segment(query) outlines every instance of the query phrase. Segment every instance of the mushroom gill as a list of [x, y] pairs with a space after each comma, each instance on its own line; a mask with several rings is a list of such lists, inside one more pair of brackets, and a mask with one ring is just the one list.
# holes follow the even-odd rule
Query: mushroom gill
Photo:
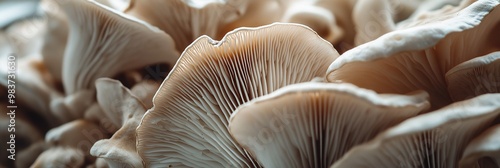
[[227, 127], [230, 115], [238, 106], [255, 98], [267, 94], [284, 86], [296, 83], [309, 81], [318, 76], [324, 76], [327, 66], [339, 55], [330, 43], [322, 39], [309, 28], [296, 24], [275, 23], [271, 25], [255, 28], [239, 28], [229, 33], [220, 41], [215, 41], [206, 36], [200, 37], [187, 48], [156, 94], [153, 101], [154, 106], [144, 116], [137, 130], [137, 150], [144, 161], [146, 167], [182, 166], [193, 167], [222, 167], [226, 166], [247, 167], [256, 167], [260, 166], [230, 137]]
[[416, 90], [426, 90], [430, 94], [432, 109], [436, 109], [450, 103], [451, 100], [446, 90], [445, 73], [452, 68], [461, 63], [476, 57], [500, 50], [500, 41], [497, 40], [500, 34], [497, 30], [500, 25], [500, 9], [497, 5], [499, 0], [479, 0], [462, 10], [439, 17], [433, 22], [401, 30], [394, 31], [384, 35], [377, 39], [354, 48], [346, 52], [333, 62], [328, 70], [327, 81], [332, 82], [343, 82], [352, 83], [360, 87], [370, 89], [382, 93], [406, 93]]
[[131, 0], [129, 7], [125, 11], [125, 13], [143, 20], [161, 29], [171, 36], [174, 40], [178, 50], [181, 51], [201, 35], [207, 35], [211, 37], [216, 37], [219, 26], [240, 16], [246, 6], [247, 0]]
[[490, 126], [496, 118], [500, 116], [500, 94], [487, 94], [471, 99], [454, 103], [438, 110], [411, 118], [385, 131], [370, 141], [361, 145], [354, 147], [332, 166], [332, 168], [357, 167], [372, 167], [376, 168], [399, 167], [426, 167], [439, 168], [458, 167], [458, 163], [467, 145], [473, 139]]
[[496, 168], [500, 167], [500, 125], [497, 124], [491, 127], [472, 140], [466, 147], [459, 163], [459, 168]]
[[62, 70], [63, 84], [65, 92], [69, 95], [82, 90], [95, 88], [94, 85], [95, 80], [101, 77], [112, 77], [123, 71], [135, 69], [154, 64], [163, 63], [174, 64], [178, 57], [178, 53], [175, 49], [174, 43], [171, 37], [160, 30], [142, 21], [135, 19], [95, 2], [78, 0], [73, 0], [69, 1], [55, 1], [68, 17], [69, 31], [68, 43], [65, 51]]
[[287, 86], [267, 95], [255, 99], [241, 106], [232, 114], [229, 125], [229, 130], [232, 136], [245, 149], [264, 167], [295, 167], [299, 168], [308, 167], [329, 167], [353, 146], [367, 141], [386, 129], [406, 119], [416, 115], [430, 106], [427, 100], [428, 96], [425, 92], [419, 92], [408, 95], [402, 95], [380, 94], [348, 84], [306, 83], [301, 83]]
[[494, 52], [487, 55], [475, 58], [468, 61], [462, 63], [456, 66], [450, 70], [445, 75], [449, 93], [451, 98], [455, 101], [459, 101], [467, 99], [487, 93], [500, 93], [500, 52]]

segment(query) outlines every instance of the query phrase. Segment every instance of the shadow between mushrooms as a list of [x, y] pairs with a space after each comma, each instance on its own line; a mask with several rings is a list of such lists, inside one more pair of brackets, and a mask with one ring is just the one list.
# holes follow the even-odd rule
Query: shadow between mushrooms
[[366, 43], [344, 53], [329, 66], [327, 80], [331, 82], [347, 82], [382, 93], [406, 93], [416, 90], [426, 90], [430, 94], [432, 108], [436, 109], [452, 102], [446, 90], [445, 73], [452, 68], [461, 63], [476, 57], [500, 50], [500, 34], [498, 30], [500, 23], [500, 8], [496, 7], [499, 0], [479, 0], [459, 12], [437, 17], [434, 22], [388, 33], [373, 41]]
[[143, 20], [156, 26], [170, 35], [175, 41], [178, 50], [181, 51], [200, 36], [205, 35], [212, 37], [216, 37], [219, 26], [238, 17], [243, 13], [247, 3], [247, 0], [131, 0], [129, 7], [125, 11], [125, 13]]
[[468, 143], [482, 132], [488, 128], [496, 118], [500, 116], [500, 94], [486, 94], [475, 98], [455, 103], [433, 112], [417, 116], [409, 119], [395, 126], [380, 134], [374, 139], [364, 144], [354, 147], [332, 166], [332, 168], [357, 167], [372, 167], [376, 168], [399, 167], [424, 167], [441, 168], [458, 167], [458, 163]]
[[296, 83], [309, 81], [318, 76], [324, 76], [327, 66], [339, 55], [330, 43], [322, 39], [310, 29], [302, 25], [294, 24], [275, 23], [270, 25], [256, 28], [239, 28], [227, 34], [222, 41], [215, 41], [206, 36], [200, 37], [187, 48], [156, 94], [153, 101], [154, 106], [144, 116], [137, 130], [137, 151], [144, 161], [146, 167], [184, 166], [191, 167], [260, 167], [231, 137], [227, 129], [228, 121], [231, 114], [238, 106], [255, 98], [267, 94], [284, 86]]
[[257, 98], [239, 107], [231, 116], [229, 130], [233, 138], [250, 153], [264, 167], [294, 167], [301, 168], [308, 167], [312, 168], [329, 167], [353, 146], [367, 141], [386, 129], [429, 108], [428, 95], [424, 92], [419, 92], [408, 95], [377, 94], [371, 90], [362, 89], [350, 84], [304, 83], [287, 86], [265, 96]]

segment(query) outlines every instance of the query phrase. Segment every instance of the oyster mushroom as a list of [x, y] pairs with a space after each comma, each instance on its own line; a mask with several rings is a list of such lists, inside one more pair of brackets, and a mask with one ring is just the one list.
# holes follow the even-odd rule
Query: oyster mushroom
[[[76, 102], [84, 100], [94, 101], [93, 94], [95, 89], [94, 82], [101, 77], [112, 77], [122, 72], [143, 67], [149, 65], [161, 63], [174, 64], [178, 57], [173, 40], [166, 34], [162, 31], [142, 21], [137, 20], [95, 2], [75, 0], [77, 1], [56, 1], [56, 2], [68, 18], [69, 30], [68, 43], [64, 55], [62, 70], [62, 77], [64, 89], [66, 96], [81, 94], [86, 95], [79, 98]], [[85, 108], [76, 109], [72, 109], [73, 106], [61, 106], [59, 102], [65, 102], [68, 100], [56, 100], [53, 106], [57, 106], [61, 107], [53, 110], [59, 113], [69, 112], [83, 117]]]
[[446, 19], [406, 29], [391, 32], [373, 41], [366, 43], [346, 52], [332, 63], [328, 70], [327, 81], [332, 82], [343, 82], [352, 83], [360, 87], [370, 89], [382, 93], [406, 93], [416, 90], [426, 90], [430, 95], [432, 108], [436, 109], [452, 102], [446, 90], [445, 73], [452, 68], [461, 63], [471, 59], [500, 49], [500, 41], [496, 40], [500, 34], [497, 29], [500, 24], [500, 8], [496, 7], [500, 3], [496, 0], [479, 0], [457, 13], [441, 16], [435, 20]]
[[[66, 94], [73, 94], [80, 90], [94, 88], [94, 83], [97, 78], [104, 77], [113, 76], [122, 71], [139, 68], [145, 66], [158, 63], [167, 63], [174, 64], [178, 57], [178, 53], [174, 48], [174, 44], [170, 36], [144, 22], [129, 17], [92, 1], [81, 1], [77, 0], [64, 2], [56, 1], [67, 16], [69, 27], [69, 35], [63, 63], [63, 83]], [[100, 68], [86, 68], [95, 66]], [[81, 25], [85, 23], [86, 27]]]
[[174, 39], [178, 50], [181, 51], [198, 37], [202, 35], [207, 35], [211, 37], [215, 37], [219, 26], [236, 18], [244, 12], [242, 11], [246, 4], [247, 0], [205, 0], [201, 1], [191, 0], [187, 1], [183, 0], [131, 0], [130, 7], [124, 11], [128, 14], [143, 20], [162, 29]]
[[424, 92], [420, 92], [409, 95], [402, 95], [376, 94], [375, 92], [359, 88], [349, 84], [302, 83], [287, 86], [267, 95], [255, 99], [239, 107], [231, 116], [229, 128], [232, 137], [250, 153], [264, 167], [327, 167], [331, 165], [352, 147], [369, 140], [384, 130], [406, 119], [416, 115], [430, 106], [427, 101], [428, 95]]
[[455, 101], [459, 101], [474, 97], [482, 94], [489, 93], [500, 93], [500, 52], [495, 52], [484, 56], [478, 57], [462, 63], [456, 66], [447, 72], [445, 76], [449, 94], [451, 98]]
[[92, 160], [96, 159], [90, 156], [90, 150], [93, 144], [98, 140], [108, 138], [109, 136], [99, 125], [93, 122], [84, 119], [81, 119], [66, 123], [58, 127], [52, 129], [47, 132], [45, 136], [45, 141], [55, 147], [67, 147], [82, 151], [87, 160]]
[[468, 143], [479, 133], [487, 129], [496, 118], [500, 116], [500, 94], [486, 94], [475, 98], [455, 103], [433, 112], [417, 116], [409, 119], [385, 131], [367, 143], [354, 147], [332, 166], [332, 168], [349, 167], [411, 167], [431, 167], [435, 168], [456, 167]]
[[500, 142], [500, 125], [496, 124], [498, 125], [493, 126], [485, 131], [475, 138], [469, 143], [465, 149], [461, 159], [459, 163], [459, 168], [473, 168], [471, 167], [479, 168], [500, 167]]
[[322, 39], [309, 28], [296, 24], [275, 23], [271, 25], [255, 28], [240, 28], [229, 33], [220, 41], [215, 41], [206, 36], [200, 37], [187, 48], [169, 75], [164, 81], [153, 99], [153, 108], [147, 111], [137, 129], [137, 150], [144, 162], [146, 167], [165, 166], [210, 167], [234, 166], [239, 167], [254, 167], [258, 166], [244, 150], [236, 144], [227, 131], [228, 120], [232, 112], [240, 105], [255, 98], [269, 93], [286, 85], [309, 81], [318, 76], [323, 76], [329, 63], [333, 61], [338, 54], [330, 43]]
[[101, 78], [96, 81], [96, 84], [98, 101], [104, 112], [112, 122], [119, 125], [120, 129], [109, 139], [97, 141], [91, 148], [90, 153], [94, 156], [104, 159], [110, 167], [143, 167], [141, 158], [136, 151], [136, 134], [135, 130], [139, 124], [140, 121], [146, 110], [142, 102], [132, 94], [130, 90], [123, 86], [119, 81]]
[[324, 8], [315, 5], [310, 1], [298, 1], [300, 2], [293, 3], [288, 7], [283, 15], [281, 22], [298, 23], [303, 24], [310, 27], [314, 30], [322, 37], [326, 40], [333, 43], [338, 43], [342, 36], [344, 30], [337, 25], [336, 20], [333, 14], [328, 10]]
[[80, 150], [75, 148], [63, 147], [54, 147], [56, 148], [51, 148], [43, 152], [31, 166], [33, 168], [76, 168], [84, 166], [85, 160], [84, 154], [85, 153]]

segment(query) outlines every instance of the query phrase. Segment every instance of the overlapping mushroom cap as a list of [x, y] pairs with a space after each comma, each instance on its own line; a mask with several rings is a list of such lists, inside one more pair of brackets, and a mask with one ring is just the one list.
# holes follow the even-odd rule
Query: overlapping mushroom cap
[[202, 36], [187, 48], [154, 97], [154, 107], [145, 114], [140, 125], [137, 130], [137, 149], [147, 167], [169, 166], [212, 167], [234, 166], [239, 167], [253, 167], [258, 166], [245, 151], [234, 142], [227, 131], [228, 120], [232, 112], [240, 105], [257, 97], [267, 94], [284, 86], [291, 84], [309, 81], [316, 77], [323, 76], [327, 66], [339, 55], [331, 45], [308, 28], [302, 25], [277, 23], [268, 26], [253, 28], [241, 28], [229, 33], [220, 41], [215, 41], [206, 36]]
[[500, 52], [495, 52], [484, 56], [478, 57], [462, 63], [456, 66], [447, 72], [445, 76], [449, 93], [452, 100], [456, 101], [460, 101], [487, 93], [500, 93]]
[[428, 95], [424, 92], [420, 92], [409, 95], [402, 95], [378, 94], [369, 90], [358, 88], [350, 84], [304, 83], [287, 86], [268, 95], [253, 100], [239, 107], [231, 116], [229, 128], [231, 134], [237, 142], [241, 145], [264, 167], [327, 167], [331, 165], [352, 147], [369, 140], [382, 131], [406, 119], [414, 116], [430, 107], [427, 101]]
[[484, 55], [500, 49], [499, 34], [497, 30], [500, 23], [500, 9], [497, 5], [499, 0], [479, 0], [462, 10], [435, 18], [434, 22], [388, 33], [377, 39], [355, 48], [345, 53], [332, 63], [328, 70], [328, 82], [343, 82], [352, 83], [361, 87], [371, 89], [383, 93], [405, 93], [421, 89], [428, 91], [431, 97], [431, 104], [434, 109], [441, 107], [452, 102], [446, 90], [446, 84], [444, 76], [446, 72], [457, 65], [470, 59]]
[[346, 154], [337, 162], [331, 168], [357, 167], [378, 167], [382, 168], [391, 167], [430, 167], [437, 168], [458, 167], [458, 163], [468, 143], [481, 132], [488, 128], [496, 118], [500, 116], [500, 94], [486, 94], [475, 98], [452, 104], [436, 111], [418, 116], [407, 120], [398, 125], [391, 128], [377, 136], [376, 138], [364, 144], [355, 147]]
[[235, 19], [237, 17], [242, 14], [247, 2], [246, 0], [161, 0], [132, 0], [128, 8], [125, 12], [130, 15], [146, 21], [158, 27], [173, 37], [175, 41], [178, 50], [181, 51], [197, 38], [202, 35], [206, 35], [214, 38], [219, 28], [222, 24]]
[[93, 89], [95, 80], [101, 77], [112, 77], [122, 71], [134, 69], [153, 64], [164, 63], [175, 64], [178, 57], [178, 53], [175, 49], [175, 45], [171, 37], [160, 30], [142, 21], [130, 17], [99, 4], [91, 1], [72, 0], [64, 1], [58, 0], [57, 2], [68, 17], [69, 31], [68, 42], [63, 62], [62, 73], [64, 89], [67, 94], [72, 94], [81, 90], [88, 89]]

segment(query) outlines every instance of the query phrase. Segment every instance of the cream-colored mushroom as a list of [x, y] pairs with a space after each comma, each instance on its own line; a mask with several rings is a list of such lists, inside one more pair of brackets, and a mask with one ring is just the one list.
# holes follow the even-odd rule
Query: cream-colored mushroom
[[491, 168], [500, 166], [500, 142], [500, 125], [497, 124], [488, 129], [475, 138], [469, 143], [465, 149], [461, 159], [459, 163], [459, 168], [487, 168], [491, 167]]
[[99, 127], [99, 125], [93, 122], [81, 119], [66, 123], [58, 127], [52, 129], [47, 132], [45, 136], [45, 141], [50, 144], [55, 146], [75, 148], [76, 149], [82, 151], [87, 160], [93, 160], [90, 154], [90, 150], [93, 144], [98, 140], [108, 138], [109, 136], [103, 128]]
[[142, 102], [132, 94], [130, 90], [125, 87], [118, 81], [109, 79], [101, 78], [96, 81], [97, 97], [99, 103], [107, 117], [110, 118], [113, 123], [117, 124], [121, 128], [110, 138], [112, 139], [101, 140], [95, 143], [90, 151], [92, 155], [104, 159], [110, 167], [142, 167], [142, 161], [136, 150], [136, 129], [146, 110]]
[[500, 49], [500, 41], [496, 40], [499, 34], [496, 29], [500, 24], [500, 9], [497, 5], [499, 0], [479, 0], [461, 11], [440, 17], [448, 19], [388, 33], [377, 39], [359, 46], [345, 53], [332, 63], [327, 72], [329, 82], [347, 82], [382, 93], [405, 93], [422, 89], [430, 93], [432, 109], [436, 109], [452, 102], [447, 92], [444, 76], [447, 71], [459, 64], [471, 59]]
[[332, 168], [355, 167], [372, 167], [376, 168], [399, 167], [430, 167], [437, 168], [458, 167], [458, 163], [467, 145], [478, 133], [487, 129], [500, 114], [500, 94], [486, 94], [475, 98], [455, 103], [438, 110], [411, 118], [395, 126], [380, 134], [374, 139], [364, 144], [354, 147], [332, 166]]
[[487, 55], [475, 58], [457, 65], [446, 73], [445, 76], [449, 93], [451, 98], [455, 101], [459, 101], [474, 97], [482, 94], [489, 93], [500, 93], [500, 52], [494, 52]]
[[75, 148], [65, 147], [54, 147], [56, 148], [51, 148], [43, 152], [31, 166], [31, 168], [78, 168], [84, 166], [85, 158], [84, 152], [80, 150]]
[[164, 166], [213, 167], [233, 166], [240, 167], [252, 167], [257, 166], [248, 154], [232, 140], [227, 130], [227, 126], [230, 115], [238, 106], [257, 97], [267, 94], [286, 85], [309, 81], [318, 76], [323, 76], [329, 62], [333, 61], [338, 54], [329, 42], [322, 39], [310, 29], [302, 25], [277, 23], [257, 28], [241, 28], [229, 33], [220, 41], [215, 41], [206, 36], [200, 37], [184, 51], [181, 57], [156, 94], [153, 101], [154, 106], [145, 114], [137, 131], [137, 149], [147, 167]]
[[131, 0], [130, 6], [126, 11], [126, 13], [138, 18], [146, 21], [160, 28], [170, 35], [175, 41], [178, 50], [181, 51], [197, 38], [203, 35], [207, 35], [211, 37], [216, 37], [219, 26], [238, 17], [244, 12], [243, 10], [248, 0], [187, 0]]
[[327, 167], [331, 165], [352, 147], [356, 145], [367, 141], [386, 129], [406, 119], [416, 115], [430, 106], [427, 100], [428, 96], [425, 92], [420, 92], [409, 95], [403, 95], [377, 94], [372, 91], [356, 87], [350, 84], [302, 83], [288, 86], [277, 90], [270, 94], [255, 99], [239, 107], [231, 116], [229, 130], [232, 136], [242, 146], [264, 167]]
[[95, 88], [94, 85], [95, 80], [101, 77], [111, 77], [126, 70], [130, 70], [153, 64], [162, 63], [174, 64], [178, 57], [178, 53], [175, 49], [174, 43], [170, 36], [144, 22], [132, 18], [114, 10], [91, 1], [85, 1], [76, 0], [72, 1], [56, 1], [68, 18], [69, 30], [68, 44], [65, 53], [62, 70], [63, 70], [63, 83], [66, 94], [70, 95], [82, 90]]

